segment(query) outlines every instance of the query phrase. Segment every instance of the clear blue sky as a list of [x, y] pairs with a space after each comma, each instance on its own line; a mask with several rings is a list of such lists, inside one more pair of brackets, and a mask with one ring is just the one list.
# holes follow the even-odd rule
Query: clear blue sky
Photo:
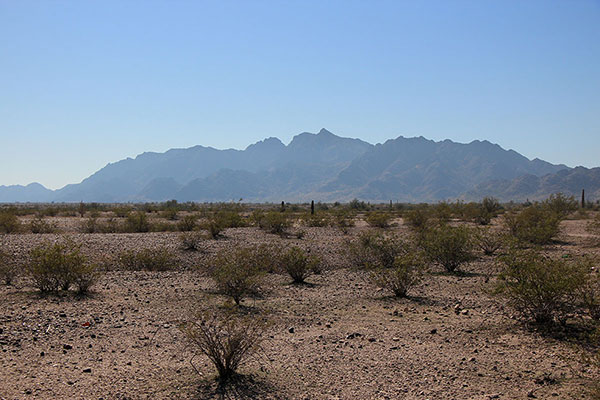
[[529, 156], [570, 165], [600, 166], [600, 0], [538, 1], [398, 1], [274, 1], [54, 1], [0, 0], [0, 184], [24, 184], [36, 181], [53, 188], [80, 181], [107, 163], [144, 152], [201, 144], [221, 148], [239, 148], [273, 135], [286, 142], [302, 131], [316, 132], [323, 126], [337, 134], [376, 143], [401, 135], [460, 141], [486, 139]]

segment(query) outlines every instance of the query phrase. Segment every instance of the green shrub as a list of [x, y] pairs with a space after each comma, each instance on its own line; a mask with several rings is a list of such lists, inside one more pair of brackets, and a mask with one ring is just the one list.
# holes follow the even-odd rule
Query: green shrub
[[504, 269], [500, 275], [496, 289], [496, 293], [504, 296], [512, 307], [524, 317], [537, 323], [546, 324], [556, 321], [564, 321], [566, 317], [577, 305], [577, 294], [585, 282], [587, 273], [585, 264], [580, 262], [568, 262], [562, 259], [553, 259], [534, 251], [512, 250], [502, 258]]
[[485, 197], [481, 203], [470, 203], [463, 205], [461, 213], [463, 220], [474, 222], [480, 225], [487, 225], [491, 222], [492, 218], [496, 217], [501, 207], [498, 201], [495, 198]]
[[183, 232], [180, 236], [180, 241], [183, 249], [190, 251], [196, 251], [201, 249], [201, 245], [204, 240], [204, 236], [200, 232], [196, 231], [191, 231], [189, 232]]
[[543, 201], [541, 205], [545, 208], [549, 210], [562, 218], [564, 218], [571, 213], [577, 210], [579, 206], [573, 195], [568, 197], [562, 193], [556, 193], [558, 194], [553, 194], [547, 199]]
[[186, 215], [178, 222], [178, 226], [179, 230], [184, 232], [193, 231], [196, 229], [197, 225], [198, 216], [194, 214], [189, 214], [191, 215]]
[[[596, 321], [600, 321], [600, 276], [596, 273], [588, 276], [584, 285], [581, 286], [580, 295], [581, 299], [583, 308], [587, 310], [590, 316]], [[589, 271], [592, 268], [588, 268]]]
[[366, 231], [361, 233], [356, 241], [348, 243], [348, 254], [353, 267], [361, 269], [371, 269], [379, 267], [390, 268], [393, 266], [395, 258], [405, 253], [407, 248], [407, 244], [394, 236], [388, 237], [384, 237], [382, 233], [374, 231]]
[[119, 207], [114, 207], [112, 211], [117, 218], [125, 218], [129, 215], [132, 210], [132, 207], [128, 206], [117, 206]]
[[69, 241], [62, 243], [51, 243], [43, 244], [30, 251], [30, 261], [27, 266], [27, 270], [35, 285], [41, 292], [48, 292], [61, 290], [68, 290], [73, 283], [77, 284], [80, 290], [84, 292], [93, 284], [94, 280], [91, 280], [87, 286], [82, 290], [82, 281], [91, 274], [93, 267], [87, 265], [86, 257], [81, 254], [78, 246]]
[[20, 223], [18, 217], [13, 213], [9, 211], [0, 211], [0, 233], [17, 233], [20, 229]]
[[174, 208], [169, 208], [161, 212], [161, 217], [168, 220], [177, 220], [178, 214], [178, 210]]
[[88, 217], [88, 218], [81, 222], [80, 225], [80, 231], [86, 233], [94, 233], [98, 232], [100, 228], [96, 217]]
[[72, 283], [76, 286], [78, 294], [87, 294], [92, 286], [97, 283], [100, 275], [99, 268], [96, 264], [84, 263], [75, 267], [72, 272]]
[[317, 268], [321, 261], [318, 257], [309, 255], [301, 248], [294, 246], [283, 253], [281, 257], [281, 268], [292, 278], [294, 283], [303, 283], [314, 271]]
[[243, 316], [230, 312], [219, 312], [199, 313], [194, 320], [182, 326], [181, 329], [199, 353], [207, 357], [216, 368], [221, 382], [225, 382], [234, 376], [238, 368], [242, 365], [259, 350], [264, 335], [266, 324], [262, 318]]
[[17, 275], [17, 270], [13, 263], [9, 262], [7, 254], [4, 251], [0, 250], [0, 279], [7, 285], [11, 285], [14, 279]]
[[266, 244], [264, 243], [252, 248], [252, 258], [255, 265], [261, 270], [268, 273], [275, 273], [280, 271], [282, 251], [281, 247], [273, 244]]
[[305, 214], [302, 219], [305, 225], [309, 227], [324, 227], [330, 225], [330, 218], [328, 214], [322, 213], [317, 213], [313, 214]]
[[538, 204], [534, 204], [526, 208], [517, 214], [511, 212], [505, 216], [505, 222], [511, 234], [516, 238], [521, 241], [539, 245], [543, 245], [551, 242], [553, 238], [557, 236], [560, 231], [560, 223], [562, 219], [560, 215], [548, 208]]
[[239, 249], [221, 251], [217, 256], [215, 260], [215, 266], [211, 275], [215, 282], [220, 293], [231, 297], [238, 306], [242, 299], [258, 293], [263, 272], [262, 268], [256, 263], [252, 248], [237, 248]]
[[454, 272], [463, 264], [470, 261], [474, 258], [472, 251], [473, 247], [473, 240], [471, 230], [463, 226], [455, 227], [445, 225], [428, 229], [423, 236], [420, 244], [425, 252], [426, 257], [432, 262], [437, 263], [444, 267], [447, 272]]
[[490, 256], [494, 255], [497, 251], [503, 247], [506, 242], [505, 234], [502, 233], [489, 228], [482, 228], [477, 230], [475, 236], [475, 243], [479, 249], [483, 251], [484, 254]]
[[353, 214], [342, 209], [338, 211], [334, 212], [333, 217], [331, 221], [332, 226], [339, 228], [344, 234], [348, 234], [351, 227], [355, 226], [354, 220], [353, 218]]
[[57, 226], [54, 224], [48, 222], [40, 215], [32, 220], [29, 225], [30, 231], [35, 234], [43, 234], [54, 233], [58, 231]]
[[388, 267], [382, 266], [377, 267], [371, 271], [373, 281], [381, 288], [392, 291], [396, 297], [406, 297], [408, 291], [420, 282], [426, 266], [426, 263], [422, 255], [415, 251], [408, 251], [401, 255], [396, 256], [392, 266]]
[[392, 215], [388, 213], [384, 212], [369, 212], [366, 217], [366, 221], [370, 226], [380, 228], [388, 228], [392, 219]]
[[125, 226], [125, 231], [130, 232], [141, 233], [150, 231], [150, 224], [147, 216], [145, 212], [141, 211], [132, 212], [127, 215]]
[[105, 233], [114, 233], [123, 232], [125, 229], [119, 220], [111, 217], [102, 222], [98, 222], [95, 228], [98, 232]]
[[275, 234], [284, 235], [288, 229], [291, 225], [290, 221], [286, 213], [273, 211], [262, 214], [258, 213], [255, 217], [258, 223], [259, 228], [268, 232]]
[[413, 231], [418, 232], [422, 232], [426, 230], [429, 226], [431, 222], [432, 216], [430, 211], [426, 208], [420, 207], [406, 212], [402, 215], [405, 222]]
[[174, 269], [177, 264], [177, 259], [168, 249], [162, 248], [158, 248], [156, 249], [144, 249], [136, 252], [132, 250], [121, 252], [119, 255], [119, 262], [125, 269], [139, 271], [139, 270], [158, 271], [165, 271]]

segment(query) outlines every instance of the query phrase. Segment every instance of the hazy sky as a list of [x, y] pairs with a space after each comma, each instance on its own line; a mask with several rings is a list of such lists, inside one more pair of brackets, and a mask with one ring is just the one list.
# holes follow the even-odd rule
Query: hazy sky
[[286, 142], [302, 131], [317, 132], [322, 126], [341, 136], [359, 137], [375, 144], [400, 135], [466, 142], [483, 138], [527, 155], [569, 165], [600, 166], [600, 0], [490, 1], [350, 1], [222, 1], [52, 1], [0, 0], [0, 185], [39, 182], [53, 189], [79, 181], [110, 162], [147, 151], [160, 151], [199, 144], [222, 148], [239, 148], [273, 135]]

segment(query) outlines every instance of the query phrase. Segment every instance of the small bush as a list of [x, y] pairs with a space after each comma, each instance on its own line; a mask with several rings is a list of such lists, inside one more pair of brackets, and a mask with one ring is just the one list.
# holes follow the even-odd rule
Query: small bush
[[17, 275], [17, 270], [13, 263], [9, 262], [7, 254], [4, 251], [0, 250], [0, 279], [7, 285], [11, 285], [14, 279]]
[[129, 206], [121, 206], [117, 207], [114, 207], [112, 211], [117, 218], [125, 218], [129, 215], [132, 210], [133, 209]]
[[77, 288], [77, 292], [80, 294], [87, 294], [92, 286], [97, 283], [100, 276], [99, 269], [98, 265], [93, 264], [85, 263], [75, 267], [72, 271], [72, 282]]
[[425, 231], [428, 227], [432, 218], [431, 212], [425, 208], [415, 208], [417, 209], [410, 210], [403, 214], [403, 218], [406, 224], [414, 231], [419, 233]]
[[255, 261], [253, 250], [250, 248], [238, 248], [238, 249], [220, 252], [215, 259], [215, 267], [211, 274], [220, 292], [225, 295], [230, 296], [238, 306], [242, 299], [249, 296], [257, 294], [259, 289], [263, 271], [261, 267]]
[[178, 216], [178, 210], [174, 208], [169, 208], [161, 212], [161, 217], [168, 220], [173, 220], [171, 221], [177, 220]]
[[421, 281], [423, 272], [426, 266], [425, 259], [417, 252], [411, 251], [396, 257], [391, 267], [385, 267], [381, 266], [376, 268], [372, 271], [372, 279], [379, 287], [392, 291], [396, 297], [406, 297], [408, 291]]
[[58, 231], [56, 225], [48, 222], [41, 216], [38, 216], [31, 221], [29, 225], [30, 231], [35, 234], [43, 234], [54, 233]]
[[68, 241], [63, 243], [47, 244], [43, 244], [30, 251], [30, 261], [27, 267], [28, 272], [37, 288], [42, 292], [48, 292], [61, 290], [68, 290], [71, 284], [75, 283], [84, 275], [88, 273], [86, 265], [87, 260], [80, 252], [79, 247], [75, 245], [72, 242]]
[[461, 265], [472, 260], [474, 257], [472, 252], [473, 246], [472, 234], [469, 228], [463, 226], [455, 227], [445, 225], [427, 230], [421, 241], [421, 245], [427, 258], [431, 261], [441, 265], [449, 272], [453, 272], [458, 269]]
[[566, 197], [562, 192], [561, 193], [553, 194], [547, 199], [542, 202], [542, 206], [557, 215], [561, 218], [565, 218], [571, 213], [578, 209], [578, 203], [573, 196]]
[[314, 271], [318, 266], [321, 261], [318, 257], [309, 255], [301, 248], [295, 246], [290, 248], [282, 254], [281, 261], [281, 268], [292, 278], [294, 283], [303, 283]]
[[390, 226], [390, 222], [392, 218], [391, 214], [384, 212], [369, 212], [366, 217], [366, 221], [370, 226], [380, 228], [387, 228]]
[[179, 230], [185, 232], [192, 231], [196, 230], [198, 217], [197, 216], [192, 214], [193, 215], [186, 215], [178, 222], [178, 226]]
[[139, 270], [158, 271], [165, 271], [174, 269], [176, 267], [177, 261], [174, 255], [168, 250], [164, 248], [159, 248], [157, 249], [145, 249], [138, 251], [125, 251], [119, 254], [119, 262], [125, 269], [139, 271]]
[[125, 225], [125, 231], [130, 232], [141, 233], [150, 231], [150, 224], [147, 216], [145, 212], [141, 211], [136, 212], [128, 213]]
[[201, 244], [204, 240], [204, 236], [200, 232], [196, 231], [192, 231], [190, 232], [183, 232], [180, 236], [180, 241], [183, 249], [189, 251], [196, 251], [201, 249]]
[[268, 232], [275, 234], [284, 235], [291, 224], [288, 217], [285, 213], [272, 211], [262, 214], [257, 214], [255, 218], [257, 221], [259, 228]]
[[596, 321], [600, 321], [600, 278], [597, 273], [589, 276], [586, 280], [585, 284], [581, 286], [580, 295], [581, 299], [583, 308], [586, 309], [590, 316]]
[[0, 211], [0, 233], [17, 233], [20, 229], [20, 223], [18, 217], [13, 213], [9, 211]]
[[344, 210], [340, 210], [334, 213], [333, 218], [331, 222], [332, 226], [339, 228], [344, 234], [348, 234], [351, 227], [355, 226], [352, 214]]
[[268, 273], [272, 273], [279, 272], [281, 264], [282, 249], [278, 246], [269, 244], [260, 244], [260, 245], [252, 249], [252, 258], [255, 265], [263, 271]]
[[207, 357], [216, 368], [221, 382], [224, 382], [234, 376], [239, 367], [249, 360], [260, 349], [260, 345], [263, 340], [266, 324], [261, 318], [240, 316], [231, 312], [211, 312], [197, 315], [194, 320], [182, 326], [181, 329], [199, 353]]
[[86, 233], [94, 233], [98, 232], [100, 228], [99, 225], [98, 221], [96, 217], [88, 217], [88, 218], [81, 222], [80, 225], [80, 231]]
[[485, 255], [490, 256], [494, 255], [498, 250], [502, 248], [506, 241], [505, 235], [501, 233], [488, 228], [482, 228], [477, 231], [475, 235], [475, 242], [478, 248], [482, 250]]
[[320, 213], [316, 213], [314, 214], [307, 214], [303, 216], [303, 221], [306, 226], [311, 227], [325, 227], [330, 225], [330, 218], [328, 214]]
[[365, 231], [359, 235], [358, 239], [354, 242], [348, 243], [348, 253], [353, 267], [361, 269], [371, 269], [380, 267], [389, 268], [393, 266], [395, 258], [405, 253], [407, 248], [407, 244], [394, 236], [385, 238], [380, 232], [372, 231]]
[[543, 245], [551, 242], [553, 238], [557, 236], [560, 230], [560, 223], [562, 219], [561, 215], [544, 206], [538, 204], [534, 204], [526, 208], [518, 214], [510, 213], [505, 216], [505, 222], [511, 234], [516, 238], [521, 241], [539, 245]]
[[510, 305], [525, 318], [541, 324], [547, 324], [557, 321], [563, 322], [568, 314], [573, 311], [577, 303], [577, 294], [586, 280], [586, 269], [584, 263], [552, 259], [534, 251], [512, 250], [501, 258], [505, 266], [496, 288], [496, 293], [506, 297]]

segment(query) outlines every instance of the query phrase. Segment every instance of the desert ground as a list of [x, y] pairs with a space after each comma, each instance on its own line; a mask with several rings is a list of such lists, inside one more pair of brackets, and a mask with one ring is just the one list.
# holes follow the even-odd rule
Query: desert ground
[[[177, 255], [180, 267], [171, 271], [128, 271], [109, 267], [87, 297], [70, 292], [41, 295], [26, 277], [18, 277], [12, 286], [0, 285], [0, 399], [323, 399], [592, 399], [591, 387], [600, 377], [598, 370], [584, 357], [590, 352], [566, 334], [542, 332], [519, 319], [492, 291], [499, 267], [495, 258], [478, 254], [477, 259], [460, 268], [462, 273], [450, 274], [435, 266], [407, 298], [397, 298], [374, 285], [365, 273], [348, 267], [345, 243], [370, 227], [359, 218], [346, 234], [334, 227], [302, 227], [303, 237], [282, 237], [251, 227], [227, 229], [219, 240], [204, 239], [200, 251], [183, 251], [177, 232], [119, 233], [79, 233], [82, 217], [49, 217], [62, 233], [40, 234], [25, 233], [0, 235], [1, 244], [13, 260], [25, 259], [30, 249], [39, 243], [60, 240], [67, 236], [80, 245], [88, 257], [106, 260], [125, 249], [168, 248]], [[195, 352], [178, 326], [200, 309], [225, 303], [227, 298], [215, 293], [214, 283], [206, 272], [212, 256], [222, 249], [269, 242], [282, 246], [296, 245], [322, 256], [327, 269], [308, 278], [306, 285], [293, 285], [288, 275], [268, 274], [260, 296], [243, 300], [244, 313], [266, 311], [271, 321], [260, 353], [242, 367], [235, 382], [225, 387], [218, 385], [215, 370], [208, 360]], [[546, 250], [558, 254], [600, 254], [596, 239], [585, 230], [586, 220], [563, 220], [561, 238]], [[409, 230], [400, 217], [386, 232], [408, 235]]]

